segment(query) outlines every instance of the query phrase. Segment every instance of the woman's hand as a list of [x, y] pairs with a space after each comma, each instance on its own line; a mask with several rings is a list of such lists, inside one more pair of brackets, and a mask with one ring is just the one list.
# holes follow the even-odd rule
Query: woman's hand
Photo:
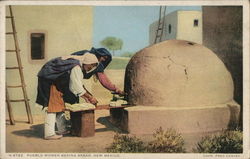
[[81, 97], [85, 99], [85, 101], [94, 105], [97, 105], [98, 102], [96, 98], [95, 98], [90, 94], [86, 92], [85, 94], [81, 96]]
[[90, 103], [89, 99], [87, 97], [83, 96], [81, 97], [86, 101], [84, 102]]
[[89, 101], [90, 103], [96, 106], [98, 102], [96, 98], [92, 97], [89, 99]]
[[116, 89], [115, 92], [116, 93], [120, 95], [120, 96], [124, 96], [125, 95], [124, 91], [120, 90], [121, 89]]

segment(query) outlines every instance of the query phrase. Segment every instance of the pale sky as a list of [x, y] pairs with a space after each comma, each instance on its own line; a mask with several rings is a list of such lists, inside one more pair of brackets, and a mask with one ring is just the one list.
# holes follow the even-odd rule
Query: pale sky
[[[102, 47], [100, 43], [106, 36], [111, 36], [119, 38], [123, 40], [123, 49], [116, 54], [121, 54], [125, 52], [135, 52], [149, 45], [149, 25], [155, 21], [159, 19], [159, 6], [98, 6], [94, 8], [94, 20], [93, 47]], [[166, 14], [167, 14], [176, 10], [201, 10], [201, 6], [187, 6], [189, 7], [181, 6], [168, 6], [166, 10]]]

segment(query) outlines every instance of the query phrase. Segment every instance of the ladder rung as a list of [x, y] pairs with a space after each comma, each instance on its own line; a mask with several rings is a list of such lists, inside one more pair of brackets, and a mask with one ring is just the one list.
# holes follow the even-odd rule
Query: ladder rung
[[6, 67], [6, 69], [19, 69], [19, 68], [23, 69], [23, 67]]
[[6, 35], [15, 34], [18, 32], [6, 32]]
[[162, 31], [163, 30], [157, 30], [156, 36], [157, 34], [158, 36], [160, 32], [160, 36]]
[[13, 16], [6, 16], [6, 18], [13, 18]]
[[[7, 86], [7, 88], [17, 88], [22, 87], [22, 85], [19, 85], [15, 86]], [[25, 85], [24, 86], [25, 88]]]
[[14, 52], [19, 51], [21, 50], [6, 50], [6, 52]]
[[[10, 100], [10, 102], [23, 102], [27, 101], [24, 99], [18, 99], [14, 100]], [[28, 99], [27, 99], [28, 102], [30, 100]]]

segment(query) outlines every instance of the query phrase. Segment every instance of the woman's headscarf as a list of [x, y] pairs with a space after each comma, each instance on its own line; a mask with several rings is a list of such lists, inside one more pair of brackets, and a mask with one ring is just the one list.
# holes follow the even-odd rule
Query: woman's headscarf
[[[94, 54], [88, 53], [86, 51], [86, 53], [80, 56], [75, 55], [63, 56], [62, 55], [62, 60], [73, 59], [79, 60], [81, 65], [84, 64], [96, 64], [98, 65], [99, 63], [97, 58]], [[98, 67], [97, 66], [93, 67], [90, 71], [87, 72], [90, 72], [96, 69]]]
[[62, 56], [62, 58], [61, 56], [62, 60], [66, 60], [71, 58], [74, 59], [79, 60], [81, 64], [92, 64], [99, 63], [97, 58], [94, 54], [88, 53], [86, 52], [85, 54], [81, 55], [76, 55]]
[[91, 53], [96, 55], [96, 57], [105, 56], [107, 56], [107, 59], [106, 60], [101, 62], [100, 64], [102, 65], [103, 70], [105, 69], [112, 60], [112, 56], [110, 52], [107, 49], [103, 48], [97, 48], [97, 49], [93, 47], [92, 46], [91, 50], [84, 50], [72, 53], [71, 55], [76, 55], [80, 56], [86, 53]]
[[108, 50], [104, 48], [101, 48], [95, 49], [93, 46], [90, 51], [90, 52], [95, 54], [97, 57], [100, 56], [107, 56], [107, 59], [106, 60], [101, 62], [104, 68], [105, 69], [112, 60], [112, 58], [111, 54]]
[[83, 55], [87, 53], [91, 53], [95, 55], [97, 57], [103, 56], [107, 56], [107, 59], [104, 61], [100, 62], [96, 69], [93, 71], [89, 73], [85, 74], [84, 73], [84, 78], [87, 79], [88, 79], [93, 75], [98, 72], [104, 72], [104, 70], [112, 60], [112, 57], [110, 53], [107, 49], [103, 48], [97, 48], [97, 49], [93, 47], [92, 47], [90, 51], [88, 50], [84, 50], [72, 53], [71, 55], [75, 55], [79, 56]]

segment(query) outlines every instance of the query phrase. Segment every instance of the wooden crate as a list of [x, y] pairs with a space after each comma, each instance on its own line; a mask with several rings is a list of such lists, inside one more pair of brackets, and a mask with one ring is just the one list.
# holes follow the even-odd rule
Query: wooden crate
[[72, 134], [80, 137], [87, 137], [94, 136], [95, 134], [95, 119], [94, 110], [84, 110], [86, 111], [71, 112], [70, 115], [71, 113], [72, 130], [71, 129]]

